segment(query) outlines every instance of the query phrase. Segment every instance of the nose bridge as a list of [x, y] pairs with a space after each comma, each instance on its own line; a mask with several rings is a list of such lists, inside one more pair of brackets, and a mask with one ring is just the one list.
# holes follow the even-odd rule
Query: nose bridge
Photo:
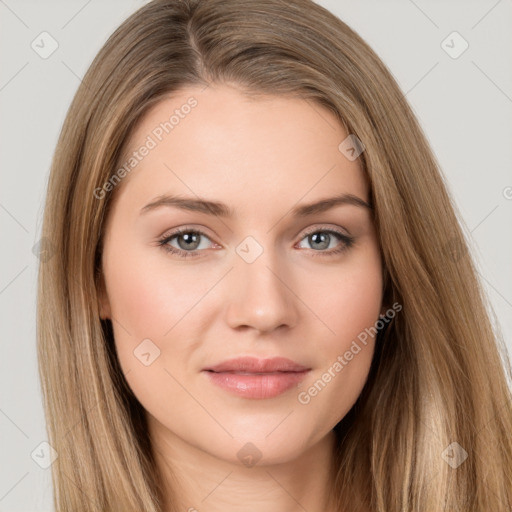
[[[278, 253], [275, 247], [258, 242], [254, 237], [248, 237], [236, 247], [235, 266], [230, 278], [228, 317], [228, 323], [234, 328], [238, 326], [250, 326], [262, 331], [272, 330], [282, 325], [294, 326], [297, 320], [297, 305], [291, 289], [291, 275], [287, 270], [286, 263]], [[267, 237], [267, 241], [272, 237]]]

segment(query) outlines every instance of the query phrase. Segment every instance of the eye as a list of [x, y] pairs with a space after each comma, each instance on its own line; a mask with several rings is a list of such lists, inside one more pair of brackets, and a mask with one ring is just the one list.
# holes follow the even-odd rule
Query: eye
[[[180, 228], [166, 235], [158, 241], [158, 245], [167, 252], [174, 254], [180, 257], [196, 257], [201, 256], [201, 252], [208, 248], [208, 242], [206, 246], [201, 247], [201, 243], [203, 238], [211, 241], [205, 233], [196, 229], [184, 228]], [[334, 229], [319, 229], [317, 228], [306, 233], [302, 240], [307, 240], [312, 247], [313, 256], [322, 255], [327, 257], [338, 254], [349, 249], [353, 244], [355, 240], [354, 238]], [[338, 240], [338, 247], [332, 248], [332, 244]], [[177, 247], [170, 243], [175, 242]], [[305, 247], [300, 246], [301, 249]]]
[[[158, 245], [162, 247], [166, 251], [177, 255], [181, 257], [199, 256], [198, 252], [209, 247], [201, 247], [201, 238], [203, 237], [209, 240], [206, 234], [199, 230], [183, 228], [179, 228], [170, 234], [166, 234], [163, 238], [158, 241]], [[178, 247], [171, 245], [171, 243], [175, 238]]]
[[[313, 256], [321, 255], [328, 256], [338, 254], [349, 249], [354, 243], [355, 239], [339, 231], [331, 229], [317, 229], [307, 232], [303, 240], [306, 240], [317, 254], [313, 254]], [[336, 241], [340, 242], [339, 246], [326, 252], [324, 249], [328, 249], [331, 245], [331, 243]]]

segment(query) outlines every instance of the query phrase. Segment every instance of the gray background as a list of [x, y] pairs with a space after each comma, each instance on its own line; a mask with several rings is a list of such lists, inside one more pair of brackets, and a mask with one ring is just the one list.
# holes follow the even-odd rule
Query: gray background
[[[35, 296], [38, 259], [31, 250], [39, 239], [44, 191], [52, 155], [67, 108], [87, 67], [110, 33], [130, 14], [146, 2], [139, 0], [90, 0], [32, 1], [0, 0], [0, 102], [1, 158], [0, 216], [2, 243], [0, 274], [0, 303], [2, 346], [0, 361], [0, 511], [52, 511], [50, 469], [42, 469], [30, 456], [34, 451], [44, 459], [46, 435], [37, 372], [35, 342]], [[512, 354], [512, 37], [512, 4], [511, 0], [448, 1], [406, 0], [386, 1], [324, 0], [319, 3], [330, 9], [361, 35], [373, 47], [393, 73], [418, 117], [439, 161], [467, 229], [481, 278], [509, 349]], [[44, 60], [30, 45], [45, 30], [59, 43], [57, 50]], [[455, 30], [469, 43], [468, 49], [455, 59], [444, 50], [456, 52], [462, 48], [461, 41], [450, 37], [443, 48], [442, 42]]]

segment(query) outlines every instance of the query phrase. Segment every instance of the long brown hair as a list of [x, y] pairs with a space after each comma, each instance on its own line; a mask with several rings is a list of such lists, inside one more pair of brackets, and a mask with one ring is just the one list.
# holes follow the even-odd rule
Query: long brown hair
[[[512, 416], [509, 361], [498, 328], [490, 323], [484, 296], [454, 206], [426, 138], [392, 75], [368, 45], [342, 21], [310, 0], [154, 0], [129, 17], [106, 42], [85, 75], [68, 112], [53, 159], [42, 229], [54, 255], [40, 264], [38, 299], [38, 354], [49, 440], [59, 456], [52, 466], [56, 511], [163, 511], [163, 485], [156, 470], [142, 408], [129, 389], [116, 359], [111, 325], [98, 317], [98, 292], [101, 281], [101, 253], [103, 226], [118, 187], [99, 198], [97, 192], [118, 170], [123, 149], [136, 124], [152, 105], [186, 85], [233, 82], [251, 94], [296, 96], [331, 109], [349, 134], [355, 134], [365, 145], [360, 161], [368, 178], [387, 280], [384, 298], [388, 304], [398, 302], [403, 307], [378, 342], [369, 378], [358, 401], [336, 428], [338, 443], [336, 455], [336, 501], [338, 510], [382, 512], [503, 511], [512, 506]], [[456, 467], [448, 462], [454, 455], [465, 460]]]

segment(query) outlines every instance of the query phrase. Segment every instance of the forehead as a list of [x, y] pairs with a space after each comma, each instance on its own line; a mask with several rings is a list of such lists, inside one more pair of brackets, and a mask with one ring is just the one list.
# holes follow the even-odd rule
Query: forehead
[[242, 214], [244, 209], [258, 205], [263, 208], [292, 205], [303, 199], [307, 203], [316, 198], [339, 193], [350, 193], [367, 200], [367, 182], [358, 160], [349, 160], [339, 147], [348, 135], [334, 114], [319, 104], [297, 98], [282, 96], [248, 96], [235, 87], [224, 85], [211, 85], [207, 87], [185, 87], [159, 102], [150, 109], [132, 132], [120, 163], [130, 170], [122, 182], [123, 193], [139, 204], [166, 193], [177, 193], [189, 196], [211, 197], [223, 201]]

